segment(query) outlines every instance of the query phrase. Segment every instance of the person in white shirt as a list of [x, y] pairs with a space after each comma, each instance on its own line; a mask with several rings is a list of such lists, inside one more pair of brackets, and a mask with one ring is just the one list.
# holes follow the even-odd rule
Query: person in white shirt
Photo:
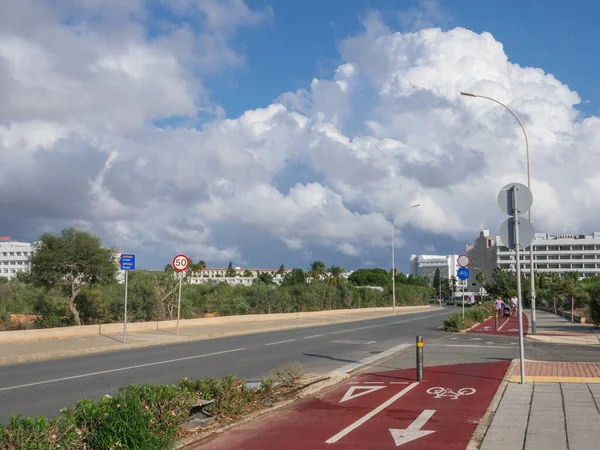
[[512, 316], [515, 317], [517, 316], [518, 306], [518, 298], [515, 296], [514, 295], [511, 299], [511, 300]]

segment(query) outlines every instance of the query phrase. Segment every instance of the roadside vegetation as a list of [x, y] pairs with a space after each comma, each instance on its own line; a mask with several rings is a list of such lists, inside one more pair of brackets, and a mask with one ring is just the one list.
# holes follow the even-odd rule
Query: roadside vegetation
[[[54, 450], [58, 449], [75, 450], [85, 449], [92, 450], [140, 449], [149, 450], [162, 450], [171, 449], [177, 440], [208, 429], [217, 428], [256, 411], [270, 407], [295, 393], [301, 385], [303, 376], [302, 367], [299, 363], [292, 363], [275, 370], [256, 387], [249, 387], [245, 381], [232, 375], [222, 378], [184, 379], [175, 385], [146, 384], [125, 386], [114, 396], [106, 395], [100, 400], [81, 399], [74, 407], [62, 409], [55, 419], [39, 416], [35, 418], [14, 416], [6, 427], [0, 426], [0, 448], [6, 450]], [[197, 417], [202, 417], [205, 425], [195, 426]]]
[[[124, 285], [116, 281], [117, 264], [110, 250], [103, 248], [99, 239], [80, 228], [68, 228], [59, 235], [44, 234], [40, 239], [41, 245], [31, 260], [31, 274], [22, 274], [10, 281], [0, 276], [0, 330], [59, 327], [119, 322], [123, 320], [124, 306]], [[353, 272], [347, 280], [342, 276], [344, 269], [338, 266], [327, 267], [322, 261], [314, 261], [306, 272], [297, 267], [286, 275], [281, 286], [275, 284], [271, 275], [265, 273], [256, 278], [252, 286], [232, 286], [217, 279], [210, 285], [184, 284], [182, 289], [181, 318], [189, 318], [250, 314], [279, 313], [390, 306], [392, 302], [391, 272], [380, 269], [363, 269]], [[167, 265], [164, 270], [136, 270], [129, 273], [128, 318], [130, 322], [169, 320], [176, 318], [177, 312], [178, 280], [171, 266]], [[427, 305], [434, 292], [426, 278], [416, 278], [396, 273], [396, 301], [398, 305]], [[206, 267], [204, 261], [192, 265], [198, 271]]]
[[484, 321], [494, 314], [494, 302], [484, 302], [482, 304], [465, 309], [464, 315], [464, 319], [463, 321], [462, 311], [456, 311], [445, 318], [443, 322], [444, 331], [454, 332], [464, 330]]

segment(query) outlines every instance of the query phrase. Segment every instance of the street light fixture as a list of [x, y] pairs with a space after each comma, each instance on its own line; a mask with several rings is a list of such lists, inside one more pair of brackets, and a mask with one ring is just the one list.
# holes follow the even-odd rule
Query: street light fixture
[[[463, 92], [459, 93], [464, 96], [487, 99], [500, 105], [512, 114], [519, 124], [524, 134], [527, 160], [527, 185], [530, 190], [531, 188], [530, 159], [529, 145], [527, 134], [524, 125], [514, 111], [498, 100], [485, 96], [473, 93]], [[535, 297], [534, 256], [533, 241], [530, 245], [530, 275], [531, 289], [530, 300], [532, 324], [532, 334], [536, 334], [536, 320]], [[530, 207], [529, 212], [529, 220], [532, 224], [532, 212]]]
[[392, 286], [393, 308], [394, 315], [396, 311], [396, 303], [395, 282], [395, 258], [394, 254], [395, 246], [395, 226], [396, 220], [399, 214], [413, 208], [419, 207], [421, 204], [415, 204], [397, 213], [394, 217], [392, 227]]

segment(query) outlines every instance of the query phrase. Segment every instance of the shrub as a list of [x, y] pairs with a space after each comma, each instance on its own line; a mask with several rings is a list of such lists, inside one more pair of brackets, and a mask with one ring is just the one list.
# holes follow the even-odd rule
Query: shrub
[[61, 417], [56, 419], [50, 420], [42, 416], [35, 418], [12, 416], [7, 427], [0, 427], [0, 448], [8, 450], [56, 450], [57, 448], [69, 450], [76, 450], [84, 448], [84, 444], [86, 436], [86, 431], [78, 428], [74, 417]]
[[299, 382], [303, 375], [303, 368], [301, 362], [293, 362], [276, 368], [271, 371], [271, 376], [278, 382], [283, 386], [289, 387], [294, 386]]
[[443, 322], [444, 330], [453, 332], [463, 330], [471, 327], [477, 323], [482, 322], [491, 316], [488, 309], [480, 307], [474, 307], [465, 311], [464, 320], [462, 319], [462, 311], [457, 311], [449, 315]]

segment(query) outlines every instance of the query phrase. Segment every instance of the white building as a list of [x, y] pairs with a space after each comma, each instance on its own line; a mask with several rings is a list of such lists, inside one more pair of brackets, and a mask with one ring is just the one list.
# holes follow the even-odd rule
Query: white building
[[[578, 272], [581, 278], [600, 275], [600, 231], [588, 234], [555, 235], [547, 233], [536, 233], [533, 242], [535, 273], [556, 273], [560, 275], [569, 272]], [[476, 277], [480, 271], [485, 271], [489, 279], [497, 267], [511, 271], [516, 271], [516, 263], [515, 252], [507, 248], [499, 236], [489, 236], [489, 230], [482, 230], [474, 245], [467, 245], [467, 252], [471, 259], [471, 276], [468, 281], [469, 290], [478, 292], [482, 289]], [[520, 252], [522, 274], [529, 276], [531, 269], [529, 249]]]
[[20, 241], [11, 241], [9, 237], [0, 237], [0, 276], [10, 279], [16, 277], [18, 272], [28, 272], [30, 268], [29, 258], [32, 254], [34, 250], [33, 244]]
[[[600, 275], [600, 231], [588, 234], [555, 235], [546, 233], [536, 233], [533, 243], [534, 257], [534, 269], [536, 273], [557, 273], [562, 275], [567, 272], [578, 272], [581, 278]], [[497, 266], [507, 270], [516, 271], [515, 252], [508, 249], [498, 236]], [[521, 252], [520, 256], [522, 272], [528, 275], [531, 270], [529, 249]]]
[[233, 277], [227, 277], [228, 268], [206, 268], [199, 272], [191, 274], [188, 279], [189, 284], [203, 284], [226, 283], [233, 285], [242, 285], [247, 286], [251, 285], [259, 274], [266, 273], [273, 275], [273, 281], [277, 284], [281, 284], [285, 275], [292, 270], [284, 270], [284, 274], [282, 275], [278, 273], [278, 269], [243, 269], [240, 267], [234, 267], [233, 269], [237, 275]]
[[[427, 277], [432, 281], [436, 271], [439, 267], [441, 278], [446, 278], [451, 279], [456, 276], [457, 271], [459, 267], [457, 261], [459, 255], [418, 255], [414, 254], [410, 256], [410, 274], [416, 277]], [[457, 279], [457, 288], [462, 289], [463, 285], [466, 288], [468, 282]]]

